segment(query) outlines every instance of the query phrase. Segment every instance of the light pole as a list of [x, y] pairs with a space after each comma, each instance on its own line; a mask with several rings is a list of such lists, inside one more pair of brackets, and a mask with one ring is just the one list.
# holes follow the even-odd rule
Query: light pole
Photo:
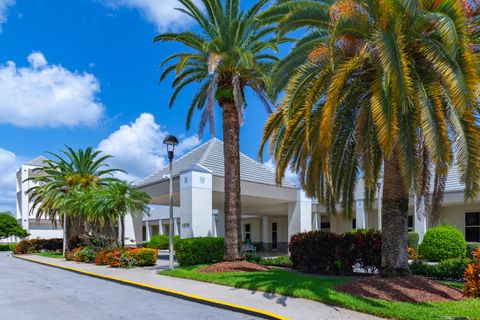
[[[67, 240], [67, 216], [65, 211], [63, 214], [63, 256], [65, 257], [66, 252]], [[67, 186], [63, 186], [59, 189], [66, 195], [69, 191], [69, 187]]]
[[169, 163], [169, 206], [170, 204], [169, 213], [169, 268], [172, 269], [174, 268], [173, 254], [174, 246], [173, 241], [174, 237], [173, 216], [173, 186], [172, 167], [172, 163], [174, 156], [174, 147], [178, 144], [178, 140], [174, 135], [169, 135], [164, 139], [163, 143], [166, 144], [167, 148]]

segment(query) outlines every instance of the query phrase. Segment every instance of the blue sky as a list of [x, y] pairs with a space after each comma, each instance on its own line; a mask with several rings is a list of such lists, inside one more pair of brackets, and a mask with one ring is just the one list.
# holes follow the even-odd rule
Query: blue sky
[[[175, 0], [0, 0], [0, 147], [0, 210], [14, 209], [14, 173], [20, 164], [47, 151], [57, 151], [67, 144], [75, 148], [98, 147], [115, 156], [113, 164], [128, 171], [131, 179], [141, 178], [165, 165], [161, 141], [167, 132], [181, 137], [180, 153], [186, 152], [200, 143], [196, 138], [197, 120], [189, 131], [185, 130], [186, 112], [194, 87], [180, 95], [172, 109], [168, 109], [168, 102], [171, 92], [171, 78], [159, 85], [159, 64], [164, 57], [182, 48], [174, 43], [154, 44], [151, 39], [159, 32], [192, 28], [192, 24], [172, 8], [179, 6]], [[249, 97], [245, 123], [241, 129], [241, 151], [256, 159], [263, 127], [267, 114], [263, 107], [254, 97]], [[217, 123], [217, 137], [221, 138], [221, 120], [218, 112]], [[210, 139], [207, 129], [203, 141]]]

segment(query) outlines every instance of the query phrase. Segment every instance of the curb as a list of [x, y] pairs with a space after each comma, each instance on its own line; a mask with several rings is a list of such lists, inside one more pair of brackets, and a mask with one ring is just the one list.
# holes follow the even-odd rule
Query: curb
[[289, 318], [267, 311], [255, 308], [235, 304], [191, 294], [151, 285], [147, 284], [104, 275], [64, 266], [36, 260], [18, 256], [19, 255], [11, 255], [15, 258], [56, 268], [101, 279], [142, 289], [194, 302], [215, 307], [250, 315], [265, 319], [282, 320], [289, 320]]

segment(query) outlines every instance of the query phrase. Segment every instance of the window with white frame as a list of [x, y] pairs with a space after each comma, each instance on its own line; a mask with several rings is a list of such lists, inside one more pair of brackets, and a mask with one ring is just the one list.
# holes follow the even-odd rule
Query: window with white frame
[[251, 241], [251, 224], [245, 224], [245, 241]]
[[480, 212], [469, 212], [465, 213], [465, 238], [467, 242], [480, 242]]

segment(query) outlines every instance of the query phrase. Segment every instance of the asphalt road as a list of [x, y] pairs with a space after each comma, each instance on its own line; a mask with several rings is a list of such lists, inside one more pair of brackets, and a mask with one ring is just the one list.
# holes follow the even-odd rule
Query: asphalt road
[[157, 293], [86, 276], [14, 258], [0, 251], [0, 320], [41, 320], [86, 319], [90, 320], [113, 319], [134, 319], [138, 320], [149, 319], [227, 319], [231, 320], [244, 319], [259, 319], [252, 316], [242, 314], [164, 295]]

